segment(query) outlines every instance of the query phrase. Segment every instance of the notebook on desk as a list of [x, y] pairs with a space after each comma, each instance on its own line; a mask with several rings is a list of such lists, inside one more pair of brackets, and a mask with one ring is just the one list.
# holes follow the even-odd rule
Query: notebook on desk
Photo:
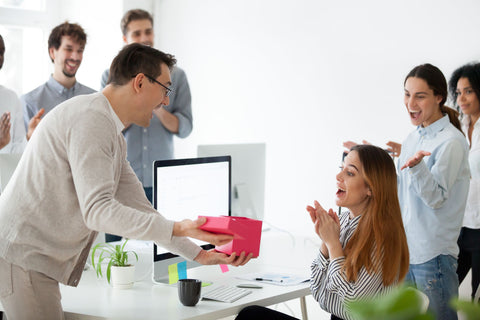
[[262, 272], [256, 272], [258, 273], [253, 273], [237, 276], [238, 279], [267, 283], [277, 285], [284, 286], [297, 285], [306, 282], [310, 281], [310, 276], [291, 274], [268, 273]]

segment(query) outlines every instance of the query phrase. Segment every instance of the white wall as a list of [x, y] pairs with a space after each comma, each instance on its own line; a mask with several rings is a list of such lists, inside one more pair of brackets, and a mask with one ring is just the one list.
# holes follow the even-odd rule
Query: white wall
[[60, 1], [60, 14], [54, 26], [59, 24], [66, 20], [72, 23], [77, 23], [81, 25], [87, 34], [87, 42], [81, 66], [78, 71], [76, 76], [78, 81], [96, 90], [100, 90], [100, 81], [103, 71], [109, 67], [112, 60], [118, 52], [123, 46], [121, 29], [120, 28], [120, 21], [123, 14], [123, 9], [122, 2], [117, 0], [87, 0], [77, 1], [70, 0], [66, 1]]
[[[194, 130], [189, 138], [177, 141], [177, 156], [195, 156], [197, 144], [216, 143], [267, 142], [266, 220], [285, 229], [314, 234], [304, 207], [317, 198], [325, 206], [334, 206], [335, 181], [342, 150], [341, 141], [366, 139], [381, 145], [390, 138], [400, 142], [412, 129], [402, 103], [404, 76], [417, 64], [430, 62], [440, 67], [448, 78], [455, 68], [471, 60], [480, 59], [480, 43], [478, 39], [480, 2], [476, 0], [426, 0], [366, 1], [282, 0], [101, 0], [68, 0], [59, 2], [47, 30], [67, 19], [82, 24], [88, 35], [88, 42], [78, 77], [81, 82], [98, 90], [100, 76], [122, 45], [119, 22], [124, 10], [138, 7], [153, 11], [155, 18], [156, 47], [177, 56], [180, 66], [186, 70], [193, 94]], [[15, 25], [18, 19], [2, 9], [0, 16], [2, 24]], [[25, 70], [25, 76], [38, 76], [39, 69], [21, 65]], [[46, 60], [46, 40], [38, 51]], [[41, 67], [41, 81], [48, 79], [48, 73]], [[309, 303], [314, 312], [319, 312], [316, 303]], [[11, 44], [7, 49], [17, 49]]]
[[[4, 64], [0, 72], [0, 84], [4, 85], [13, 90], [18, 94], [22, 94], [38, 86], [45, 78], [45, 74], [49, 74], [50, 62], [47, 51], [47, 44], [49, 31], [52, 26], [51, 24], [59, 14], [58, 5], [59, 0], [45, 0], [42, 7], [40, 4], [37, 9], [21, 7], [24, 3], [20, 1], [10, 2], [11, 7], [0, 7], [0, 32], [5, 42], [6, 48]], [[33, 4], [39, 4], [38, 0], [37, 3], [31, 2]]]
[[[402, 102], [404, 77], [413, 66], [428, 61], [440, 67], [448, 77], [454, 69], [462, 64], [480, 58], [480, 45], [478, 39], [480, 2], [475, 0], [374, 1], [264, 0], [139, 0], [68, 1], [58, 1], [57, 18], [49, 22], [52, 27], [67, 19], [82, 25], [88, 34], [88, 42], [81, 67], [77, 75], [80, 82], [98, 89], [100, 77], [122, 45], [119, 22], [124, 10], [137, 7], [153, 11], [155, 19], [156, 47], [176, 55], [180, 66], [187, 71], [193, 95], [194, 131], [188, 139], [176, 141], [177, 157], [195, 156], [197, 144], [216, 143], [267, 142], [266, 220], [282, 228], [313, 232], [305, 210], [306, 205], [317, 199], [325, 206], [334, 208], [335, 178], [342, 152], [341, 141], [366, 139], [381, 145], [389, 139], [400, 141], [412, 130]], [[45, 45], [37, 50], [48, 60]], [[26, 68], [25, 74], [32, 73], [38, 73], [38, 69]], [[4, 22], [9, 13], [1, 11], [0, 17]], [[41, 70], [43, 82], [48, 78], [48, 72]]]
[[99, 89], [101, 75], [104, 70], [110, 66], [111, 61], [118, 51], [123, 46], [120, 28], [120, 20], [123, 13], [123, 7], [122, 2], [115, 0], [84, 0], [80, 1], [72, 0], [46, 0], [46, 11], [23, 10], [4, 8], [0, 8], [0, 32], [4, 36], [7, 48], [5, 65], [0, 72], [0, 83], [14, 90], [20, 95], [30, 91], [45, 82], [53, 71], [53, 66], [48, 55], [48, 37], [54, 27], [66, 21], [80, 24], [87, 34], [87, 43], [82, 64], [77, 74], [78, 81], [97, 90]]
[[68, 0], [60, 1], [60, 12], [58, 16], [58, 22], [54, 26], [68, 19], [71, 22], [79, 23], [85, 30], [88, 38], [83, 60], [80, 68], [77, 74], [78, 81], [96, 90], [100, 90], [100, 80], [103, 72], [110, 67], [111, 62], [118, 52], [124, 46], [120, 24], [121, 19], [124, 13], [131, 9], [141, 8], [153, 13], [154, 0], [125, 0], [121, 1], [117, 0]]
[[480, 2], [473, 0], [447, 1], [429, 0], [375, 1], [253, 0], [232, 1], [218, 0], [165, 0], [155, 3], [156, 47], [177, 56], [179, 65], [187, 71], [193, 95], [194, 130], [190, 138], [177, 142], [177, 156], [195, 156], [196, 144], [207, 143], [232, 143], [266, 141], [267, 148], [266, 220], [289, 230], [313, 230], [304, 206], [317, 199], [325, 206], [334, 208], [335, 182], [342, 151], [341, 142], [348, 139], [359, 141], [363, 138], [382, 146], [389, 139], [401, 141], [412, 129], [403, 105], [403, 83], [405, 75], [417, 64], [430, 62], [442, 69], [447, 77], [460, 65], [480, 57], [480, 48], [478, 39]]

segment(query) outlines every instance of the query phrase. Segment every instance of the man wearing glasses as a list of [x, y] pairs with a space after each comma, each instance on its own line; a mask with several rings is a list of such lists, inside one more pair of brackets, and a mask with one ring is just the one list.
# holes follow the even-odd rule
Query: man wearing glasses
[[186, 237], [190, 237], [218, 245], [225, 244], [232, 240], [233, 236], [208, 233], [198, 228], [206, 219], [174, 221], [166, 219], [152, 207], [126, 158], [126, 143], [122, 133], [124, 128], [133, 124], [143, 127], [149, 126], [153, 113], [162, 105], [168, 105], [167, 89], [171, 83], [170, 69], [176, 61], [172, 56], [140, 44], [132, 44], [124, 47], [113, 61], [111, 67], [111, 81], [102, 92], [74, 97], [54, 108], [37, 129], [27, 146], [15, 173], [0, 198], [0, 300], [8, 319], [64, 319], [59, 283], [77, 287], [92, 244], [100, 231], [110, 232], [129, 238], [152, 241], [188, 259], [204, 264], [231, 264], [237, 266], [247, 263], [252, 256], [244, 253], [229, 256], [214, 250], [205, 251]]
[[[175, 67], [171, 75], [173, 92], [167, 87], [169, 101], [168, 105], [155, 109], [153, 118], [148, 128], [132, 125], [125, 130], [124, 134], [127, 142], [128, 158], [137, 176], [142, 183], [148, 199], [152, 202], [152, 163], [156, 160], [173, 159], [174, 155], [173, 137], [185, 138], [189, 136], [193, 126], [192, 121], [191, 96], [186, 74], [182, 69]], [[134, 9], [125, 13], [121, 21], [121, 26], [124, 44], [139, 43], [153, 47], [154, 34], [153, 27], [153, 17], [146, 11], [139, 9]], [[107, 69], [102, 76], [101, 88], [106, 86], [109, 72]], [[107, 241], [119, 240], [118, 238], [107, 235]]]

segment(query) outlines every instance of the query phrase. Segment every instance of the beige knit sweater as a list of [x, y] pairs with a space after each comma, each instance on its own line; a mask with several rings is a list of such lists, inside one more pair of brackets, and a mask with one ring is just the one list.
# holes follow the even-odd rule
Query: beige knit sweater
[[126, 159], [126, 144], [122, 134], [123, 125], [102, 93], [78, 96], [59, 105], [41, 121], [29, 143], [8, 185], [0, 197], [0, 257], [25, 269], [41, 272], [62, 283], [74, 286], [78, 284], [89, 251], [98, 231], [121, 235], [130, 238], [155, 241], [159, 245], [192, 260], [202, 249], [186, 238], [172, 237], [173, 221], [167, 220], [154, 210], [144, 194], [143, 188]]

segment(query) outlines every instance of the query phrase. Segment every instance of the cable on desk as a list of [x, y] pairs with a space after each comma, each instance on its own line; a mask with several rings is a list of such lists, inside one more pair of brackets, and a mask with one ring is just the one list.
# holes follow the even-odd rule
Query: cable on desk
[[316, 247], [320, 247], [322, 242], [318, 237], [319, 240], [321, 241], [317, 242], [315, 241], [317, 238], [313, 237], [306, 237], [304, 240], [304, 246], [306, 246], [309, 242], [315, 246]]
[[147, 272], [142, 276], [135, 280], [136, 282], [139, 281], [143, 281], [149, 277], [149, 276], [152, 277], [152, 283], [153, 281], [152, 272], [153, 268], [153, 264], [150, 264], [150, 266]]
[[287, 233], [290, 237], [292, 241], [292, 246], [294, 247], [296, 246], [296, 242], [295, 238], [292, 233], [284, 229], [279, 228], [268, 222], [269, 221], [264, 220], [263, 223], [268, 225], [269, 226], [273, 229], [278, 230], [276, 231]]

